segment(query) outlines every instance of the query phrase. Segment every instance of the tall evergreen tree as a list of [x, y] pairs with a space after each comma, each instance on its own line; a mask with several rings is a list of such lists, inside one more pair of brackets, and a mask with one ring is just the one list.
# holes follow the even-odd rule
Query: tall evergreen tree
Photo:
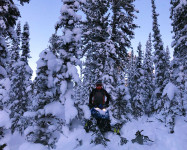
[[43, 51], [42, 51], [40, 55], [40, 58], [37, 62], [37, 75], [34, 81], [33, 101], [32, 102], [32, 111], [33, 115], [28, 115], [31, 113], [26, 113], [25, 116], [32, 120], [29, 127], [25, 130], [26, 137], [29, 142], [38, 143], [45, 145], [51, 148], [55, 148], [55, 144], [58, 140], [60, 132], [61, 132], [62, 120], [64, 114], [62, 113], [63, 109], [63, 108], [59, 100], [56, 96], [56, 89], [53, 76], [54, 72], [56, 72], [57, 62], [56, 57], [52, 52], [47, 49]]
[[152, 4], [152, 8], [153, 26], [153, 45], [155, 50], [154, 54], [155, 72], [155, 90], [154, 94], [155, 96], [154, 100], [155, 100], [154, 104], [155, 106], [155, 110], [159, 112], [163, 108], [164, 104], [164, 103], [162, 100], [162, 95], [164, 87], [165, 87], [168, 82], [168, 70], [167, 66], [166, 57], [163, 44], [161, 37], [161, 36], [159, 28], [158, 20], [157, 19], [158, 15], [156, 12], [155, 0], [151, 0]]
[[[63, 5], [61, 11], [61, 16], [59, 21], [57, 22], [56, 26], [56, 30], [60, 28], [62, 29], [63, 36], [62, 34], [60, 37], [60, 45], [57, 51], [58, 53], [60, 64], [60, 68], [56, 76], [56, 85], [58, 88], [58, 90], [60, 97], [59, 97], [65, 109], [65, 124], [70, 125], [71, 125], [71, 121], [76, 117], [78, 113], [76, 108], [74, 102], [75, 101], [73, 87], [74, 89], [74, 84], [78, 83], [80, 79], [75, 66], [80, 64], [79, 57], [81, 54], [80, 45], [81, 47], [81, 29], [79, 28], [79, 24], [81, 17], [76, 13], [79, 9], [79, 2], [75, 0], [63, 0]], [[69, 108], [71, 108], [71, 115], [69, 112]]]
[[118, 59], [114, 58], [117, 62], [118, 66], [122, 66], [120, 67], [123, 68], [127, 61], [127, 49], [131, 47], [131, 40], [134, 36], [134, 32], [133, 30], [138, 26], [134, 23], [133, 22], [136, 17], [134, 14], [134, 12], [139, 12], [135, 10], [135, 7], [133, 3], [135, 0], [124, 1], [122, 0], [111, 0], [112, 13], [111, 28], [112, 31], [111, 36], [112, 41], [114, 41], [116, 50], [117, 56], [112, 56], [117, 58]]
[[121, 126], [129, 120], [130, 120], [129, 115], [130, 113], [131, 115], [132, 111], [130, 100], [131, 97], [130, 96], [128, 89], [125, 84], [125, 79], [124, 74], [120, 74], [118, 78], [118, 82], [116, 83], [118, 83], [116, 91], [117, 97], [113, 104], [113, 116], [120, 125], [121, 123]]
[[[16, 56], [12, 55], [12, 61], [13, 59], [11, 78], [10, 76], [11, 81], [10, 96], [10, 100], [9, 104], [11, 111], [10, 117], [12, 121], [12, 125], [11, 128], [12, 132], [18, 131], [22, 134], [27, 125], [25, 122], [25, 119], [23, 115], [27, 110], [27, 107], [30, 100], [29, 99], [29, 94], [28, 96], [29, 91], [29, 87], [31, 84], [31, 80], [32, 71], [28, 64], [29, 52], [30, 54], [29, 45], [29, 27], [27, 22], [24, 26], [23, 32], [22, 35], [22, 45], [21, 50], [22, 48], [22, 54], [19, 60], [19, 56], [15, 57]], [[13, 48], [15, 48], [14, 45]], [[20, 49], [16, 50], [19, 51], [19, 50]]]
[[[183, 107], [187, 108], [187, 100], [186, 102], [187, 88], [185, 86], [187, 82], [187, 77], [185, 76], [187, 73], [187, 50], [186, 46], [187, 36], [186, 38], [187, 26], [186, 27], [187, 21], [186, 22], [187, 13], [187, 4], [185, 1], [179, 0], [171, 0], [171, 13], [170, 17], [172, 21], [173, 31], [174, 35], [173, 38], [174, 40], [172, 44], [172, 47], [174, 47], [173, 59], [172, 64], [172, 81], [179, 89], [180, 90], [179, 95], [180, 95], [178, 99], [180, 105]], [[186, 105], [186, 106], [184, 106], [184, 102]]]
[[[103, 50], [105, 43], [109, 36], [108, 31], [107, 33], [108, 25], [108, 17], [109, 17], [107, 13], [109, 5], [109, 2], [104, 0], [97, 0], [95, 1], [91, 0], [87, 0], [86, 2], [82, 4], [82, 10], [85, 14], [86, 15], [86, 19], [83, 23], [83, 45], [86, 45], [83, 47], [83, 51], [86, 52], [87, 58], [91, 60], [92, 63], [90, 63], [92, 68], [90, 68], [95, 75], [94, 75], [95, 80], [94, 82], [98, 81], [97, 80], [102, 78], [102, 74], [104, 70], [105, 56], [103, 56], [103, 53], [105, 53]], [[94, 83], [93, 83], [91, 84], [96, 84]], [[103, 59], [104, 57], [104, 61]]]
[[141, 44], [140, 42], [137, 49], [138, 57], [136, 59], [135, 66], [135, 70], [134, 74], [133, 79], [135, 83], [134, 92], [134, 97], [132, 97], [132, 103], [133, 115], [136, 117], [142, 116], [144, 111], [143, 108], [142, 89], [143, 91], [142, 87], [143, 73], [142, 64], [143, 58], [142, 53]]
[[154, 78], [153, 69], [154, 71], [152, 56], [152, 47], [151, 36], [151, 32], [149, 35], [149, 38], [146, 44], [145, 59], [144, 57], [143, 66], [143, 75], [144, 77], [142, 83], [143, 81], [143, 89], [142, 94], [144, 105], [144, 109], [145, 113], [149, 115], [151, 113], [153, 113], [153, 106], [154, 108], [153, 103], [153, 99], [152, 95], [154, 91]]
[[[16, 22], [18, 18], [19, 16], [20, 18], [20, 13], [17, 7], [15, 6], [14, 1], [10, 0], [1, 0], [0, 5], [0, 78], [3, 78], [7, 74], [4, 68], [6, 63], [5, 64], [5, 60], [7, 56], [7, 46], [5, 40], [6, 42], [6, 37], [8, 37], [14, 40], [16, 39], [14, 28], [15, 24], [16, 26]], [[30, 1], [28, 0], [20, 0], [20, 4], [21, 2], [22, 4], [27, 1], [28, 2]]]

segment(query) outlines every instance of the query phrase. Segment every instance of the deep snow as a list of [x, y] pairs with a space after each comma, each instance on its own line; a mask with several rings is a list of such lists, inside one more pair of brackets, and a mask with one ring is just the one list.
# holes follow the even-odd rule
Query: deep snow
[[[107, 143], [107, 147], [100, 145], [90, 144], [91, 140], [93, 137], [92, 133], [86, 133], [82, 126], [78, 126], [70, 131], [68, 127], [63, 127], [63, 134], [61, 134], [60, 138], [56, 145], [56, 150], [74, 150], [72, 149], [79, 150], [151, 150], [186, 150], [187, 146], [187, 118], [181, 117], [177, 117], [176, 119], [175, 134], [169, 134], [169, 129], [155, 117], [148, 118], [145, 116], [135, 120], [133, 119], [132, 121], [125, 124], [121, 129], [121, 136], [127, 138], [128, 142], [122, 146], [120, 144], [120, 140], [119, 136], [114, 134], [110, 132], [104, 135], [111, 141]], [[13, 135], [9, 134], [3, 141], [8, 141], [8, 146], [4, 150], [46, 150], [48, 149], [40, 144], [33, 144], [29, 143], [24, 140], [24, 136], [21, 137], [17, 132]], [[135, 138], [135, 133], [139, 130], [143, 130], [142, 135], [148, 136], [153, 142], [152, 144], [151, 142], [145, 145], [141, 145], [137, 143], [132, 143], [131, 140]]]

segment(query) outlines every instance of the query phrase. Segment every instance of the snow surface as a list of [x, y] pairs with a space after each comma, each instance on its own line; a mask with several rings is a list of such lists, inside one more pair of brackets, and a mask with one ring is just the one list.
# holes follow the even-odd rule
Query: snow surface
[[[85, 150], [186, 150], [187, 144], [187, 118], [181, 117], [177, 117], [176, 120], [175, 132], [172, 134], [169, 133], [169, 129], [162, 123], [157, 120], [155, 117], [148, 118], [144, 116], [136, 120], [132, 120], [126, 123], [122, 128], [120, 132], [122, 137], [124, 137], [129, 141], [121, 147], [120, 140], [119, 136], [110, 132], [105, 134], [106, 139], [107, 138], [111, 140], [107, 144], [107, 148], [102, 145], [97, 145], [90, 143], [94, 136], [92, 132], [86, 133], [82, 126], [78, 126], [70, 131], [68, 126], [64, 126], [62, 130], [63, 132], [60, 137], [58, 142], [56, 144], [56, 150]], [[39, 144], [32, 144], [25, 141], [24, 136], [21, 136], [17, 133], [7, 136], [8, 142], [8, 147], [4, 150], [47, 150], [46, 147]], [[139, 131], [144, 130], [141, 135], [147, 136], [154, 142], [149, 144], [141, 145], [137, 143], [132, 143], [131, 140], [135, 138], [135, 134], [139, 129]]]
[[0, 127], [5, 127], [7, 129], [11, 126], [11, 122], [9, 116], [9, 115], [6, 111], [2, 110], [0, 110]]
[[48, 150], [47, 147], [44, 146], [40, 144], [35, 144], [27, 143], [23, 143], [19, 148], [19, 150]]

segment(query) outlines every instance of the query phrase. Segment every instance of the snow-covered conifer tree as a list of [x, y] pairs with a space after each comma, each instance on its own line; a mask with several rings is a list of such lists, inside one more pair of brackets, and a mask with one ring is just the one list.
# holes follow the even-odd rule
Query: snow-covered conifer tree
[[[171, 13], [170, 17], [172, 21], [173, 31], [174, 35], [173, 38], [174, 40], [172, 44], [172, 47], [174, 47], [174, 51], [173, 58], [174, 58], [171, 65], [172, 67], [172, 79], [171, 79], [175, 86], [177, 86], [180, 92], [179, 93], [180, 96], [175, 100], [179, 102], [179, 103], [183, 108], [187, 109], [187, 100], [186, 102], [187, 94], [187, 83], [187, 75], [186, 77], [187, 71], [187, 47], [186, 43], [187, 39], [186, 35], [187, 29], [187, 25], [186, 27], [187, 21], [186, 22], [187, 12], [187, 5], [186, 1], [180, 0], [171, 0]], [[184, 115], [184, 110], [183, 113]]]
[[[12, 66], [10, 80], [11, 80], [10, 97], [9, 106], [11, 110], [11, 112], [10, 117], [12, 121], [12, 125], [11, 128], [12, 132], [18, 131], [22, 134], [27, 125], [25, 121], [25, 119], [23, 115], [27, 110], [27, 107], [30, 100], [29, 99], [29, 86], [31, 86], [31, 80], [32, 71], [28, 64], [28, 58], [30, 57], [29, 38], [29, 27], [27, 22], [24, 26], [23, 32], [21, 37], [22, 39], [22, 48], [21, 46], [22, 54], [19, 60], [19, 55], [16, 58], [14, 54], [10, 55], [12, 56]], [[13, 44], [13, 47], [14, 51], [18, 51], [17, 53], [19, 54], [19, 45], [17, 44], [16, 43], [18, 50], [15, 50], [15, 46]]]
[[143, 81], [143, 87], [142, 87], [143, 89], [142, 94], [144, 105], [144, 109], [145, 113], [149, 115], [151, 113], [153, 113], [153, 106], [154, 108], [153, 103], [153, 99], [152, 95], [154, 91], [154, 78], [153, 69], [154, 71], [152, 56], [152, 47], [151, 36], [151, 32], [149, 35], [149, 38], [146, 44], [145, 59], [144, 57], [143, 66], [143, 75], [144, 77], [142, 83]]
[[143, 59], [142, 52], [141, 44], [140, 42], [137, 48], [138, 57], [136, 59], [135, 65], [135, 69], [133, 77], [135, 79], [133, 79], [135, 83], [134, 90], [134, 94], [133, 92], [134, 96], [132, 98], [132, 103], [133, 115], [136, 117], [143, 115], [143, 103], [142, 94], [142, 90], [145, 90], [143, 89], [142, 88], [143, 74], [142, 63]]
[[63, 5], [61, 9], [61, 15], [60, 19], [57, 23], [56, 26], [56, 30], [60, 28], [61, 28], [62, 32], [62, 35], [58, 38], [60, 38], [60, 45], [57, 51], [58, 53], [60, 64], [60, 68], [57, 73], [56, 76], [56, 86], [58, 87], [58, 91], [60, 96], [60, 100], [64, 107], [65, 119], [65, 124], [70, 125], [71, 125], [71, 121], [76, 117], [78, 113], [74, 103], [75, 100], [74, 95], [74, 84], [78, 83], [80, 79], [75, 66], [80, 64], [80, 60], [78, 59], [81, 54], [82, 53], [80, 49], [81, 43], [81, 30], [79, 27], [79, 22], [81, 18], [82, 17], [76, 13], [79, 9], [80, 5], [78, 1], [74, 0], [63, 0]]
[[130, 119], [128, 115], [132, 113], [131, 103], [130, 102], [130, 97], [131, 99], [127, 86], [125, 84], [125, 79], [124, 74], [120, 74], [118, 78], [118, 82], [116, 83], [118, 83], [116, 91], [117, 97], [115, 101], [113, 103], [113, 116], [117, 121], [119, 123], [122, 125]]
[[[84, 45], [83, 50], [86, 54], [88, 60], [89, 59], [85, 65], [91, 70], [93, 75], [92, 80], [96, 80], [92, 83], [93, 85], [91, 86], [95, 86], [95, 82], [99, 79], [101, 79], [104, 71], [104, 65], [106, 57], [102, 55], [105, 53], [103, 49], [104, 49], [105, 43], [109, 36], [108, 29], [108, 15], [107, 13], [109, 5], [109, 1], [101, 0], [92, 1], [94, 0], [89, 0], [82, 4], [82, 10], [85, 14], [86, 15], [86, 19], [83, 23], [83, 43], [85, 46]], [[90, 66], [87, 65], [89, 64]]]
[[108, 28], [109, 22], [109, 16], [108, 12], [109, 8], [109, 1], [101, 0], [91, 1], [93, 0], [89, 0], [84, 3], [83, 4], [82, 9], [86, 16], [86, 20], [83, 23], [83, 44], [86, 44], [83, 48], [86, 53], [87, 58], [90, 61], [86, 61], [85, 65], [87, 65], [85, 69], [87, 69], [91, 71], [90, 73], [91, 77], [85, 77], [90, 74], [85, 74], [84, 78], [89, 78], [93, 81], [88, 84], [92, 84], [91, 87], [95, 87], [95, 82], [99, 79], [103, 80], [104, 87], [112, 96], [114, 100], [116, 96], [115, 87], [117, 84], [117, 78], [115, 78], [115, 62], [117, 62], [117, 58], [116, 57], [117, 55], [113, 41], [109, 39], [109, 31], [110, 29]]
[[118, 56], [118, 58], [116, 59], [118, 66], [119, 64], [123, 69], [127, 61], [127, 49], [130, 48], [131, 44], [131, 40], [134, 36], [134, 31], [133, 31], [137, 26], [137, 25], [133, 23], [133, 22], [136, 17], [134, 14], [136, 12], [135, 7], [133, 3], [135, 0], [124, 1], [118, 0], [111, 0], [112, 13], [111, 28], [112, 31], [111, 36], [112, 41], [116, 42], [115, 43], [116, 52]]
[[158, 113], [163, 108], [164, 104], [164, 103], [162, 100], [162, 96], [163, 90], [166, 85], [168, 82], [168, 70], [167, 66], [166, 57], [163, 44], [161, 37], [160, 31], [159, 28], [158, 20], [157, 19], [158, 15], [156, 12], [155, 0], [151, 0], [152, 4], [152, 8], [153, 26], [153, 38], [154, 54], [155, 72], [155, 83], [154, 102], [155, 109]]
[[37, 75], [34, 81], [34, 88], [33, 95], [32, 108], [31, 112], [25, 112], [24, 116], [30, 118], [32, 121], [25, 131], [26, 137], [29, 142], [38, 143], [45, 145], [51, 148], [55, 148], [55, 144], [58, 140], [61, 130], [63, 114], [63, 108], [60, 102], [56, 96], [56, 88], [54, 82], [53, 73], [57, 71], [58, 65], [58, 61], [57, 63], [56, 57], [52, 52], [47, 49], [43, 51], [42, 51], [40, 55], [40, 59], [37, 62]]

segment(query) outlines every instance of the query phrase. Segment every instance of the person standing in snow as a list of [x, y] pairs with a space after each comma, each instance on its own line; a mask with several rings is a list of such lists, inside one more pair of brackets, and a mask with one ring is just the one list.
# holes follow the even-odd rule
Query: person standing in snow
[[[100, 80], [99, 79], [96, 83], [96, 88], [92, 90], [91, 94], [90, 92], [89, 102], [89, 106], [91, 111], [91, 115], [95, 118], [97, 122], [97, 126], [99, 127], [101, 132], [103, 132], [110, 131], [111, 129], [110, 123], [109, 112], [105, 110], [105, 114], [104, 118], [103, 116], [101, 117], [99, 113], [95, 109], [95, 107], [99, 107], [101, 109], [108, 107], [109, 105], [110, 96], [106, 90], [102, 88], [102, 81]], [[86, 122], [85, 129], [87, 133], [92, 128], [93, 124], [94, 123], [90, 120]]]
[[100, 80], [99, 79], [96, 83], [96, 88], [94, 89], [93, 90], [90, 94], [89, 99], [89, 107], [92, 108], [92, 107], [101, 105], [107, 107], [109, 106], [110, 95], [108, 93], [105, 89], [103, 89], [102, 85], [102, 81]]

